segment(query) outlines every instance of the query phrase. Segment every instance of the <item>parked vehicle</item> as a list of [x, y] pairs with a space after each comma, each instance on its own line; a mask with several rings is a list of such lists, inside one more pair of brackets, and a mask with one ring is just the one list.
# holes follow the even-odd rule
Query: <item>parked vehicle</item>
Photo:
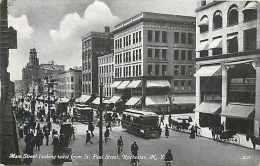
[[159, 121], [159, 117], [156, 113], [143, 110], [130, 109], [126, 109], [123, 113], [122, 117], [122, 121], [121, 123], [123, 128], [127, 129], [130, 133], [133, 133], [142, 136], [146, 138], [156, 138], [160, 137], [161, 133], [161, 130]]

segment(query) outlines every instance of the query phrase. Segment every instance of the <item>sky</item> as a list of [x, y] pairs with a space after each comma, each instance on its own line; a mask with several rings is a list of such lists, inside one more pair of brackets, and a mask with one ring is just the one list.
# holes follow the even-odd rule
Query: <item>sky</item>
[[172, 14], [178, 15], [195, 16], [196, 0], [9, 0], [9, 14], [8, 18], [9, 22], [9, 26], [13, 26], [17, 30], [18, 36], [18, 48], [14, 50], [10, 50], [9, 62], [9, 66], [8, 70], [11, 75], [11, 80], [18, 80], [22, 79], [22, 68], [29, 62], [29, 52], [30, 48], [36, 48], [38, 52], [38, 57], [41, 63], [46, 63], [53, 60], [58, 64], [64, 64], [67, 68], [81, 65], [81, 36], [91, 31], [104, 31], [104, 26], [110, 26], [112, 30], [116, 24], [143, 11]]

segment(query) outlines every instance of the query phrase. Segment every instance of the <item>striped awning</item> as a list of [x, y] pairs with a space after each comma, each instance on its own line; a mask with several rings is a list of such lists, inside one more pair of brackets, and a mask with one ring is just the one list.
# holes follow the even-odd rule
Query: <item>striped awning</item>
[[128, 84], [127, 88], [137, 88], [141, 86], [142, 81], [140, 80], [132, 80], [134, 81], [130, 81], [132, 82]]
[[145, 101], [145, 103], [147, 106], [152, 105], [168, 105], [170, 104], [169, 97], [170, 96], [146, 96]]
[[139, 96], [134, 96], [130, 98], [125, 104], [125, 105], [132, 106], [136, 105], [141, 99], [143, 97]]
[[206, 77], [217, 76], [221, 76], [222, 74], [221, 65], [213, 65], [211, 66], [203, 66], [197, 71], [196, 72], [194, 75], [196, 77]]
[[170, 87], [170, 82], [167, 80], [147, 80], [146, 84], [147, 88], [161, 88]]
[[199, 106], [195, 108], [196, 113], [197, 112], [211, 114], [216, 115], [214, 114], [219, 114], [221, 110], [221, 105], [220, 103], [216, 103], [202, 102]]
[[119, 86], [122, 82], [123, 81], [114, 81], [111, 86], [113, 88], [115, 88]]
[[117, 85], [117, 89], [126, 89], [126, 88], [130, 82], [131, 81], [123, 81], [118, 87]]

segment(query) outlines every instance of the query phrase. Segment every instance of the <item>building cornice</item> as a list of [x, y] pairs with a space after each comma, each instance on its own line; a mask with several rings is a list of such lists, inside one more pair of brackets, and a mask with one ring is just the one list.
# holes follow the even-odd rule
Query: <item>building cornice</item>
[[203, 6], [198, 7], [195, 11], [195, 12], [199, 12], [206, 9], [211, 8], [209, 7], [222, 3], [227, 1], [214, 1], [212, 2], [207, 4]]

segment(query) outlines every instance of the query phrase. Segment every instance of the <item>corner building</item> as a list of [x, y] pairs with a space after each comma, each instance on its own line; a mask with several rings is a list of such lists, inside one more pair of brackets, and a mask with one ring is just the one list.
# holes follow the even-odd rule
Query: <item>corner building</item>
[[219, 127], [222, 123], [225, 131], [234, 131], [240, 139], [239, 144], [252, 147], [251, 141], [247, 138], [254, 136], [259, 138], [260, 102], [260, 6], [259, 2], [251, 1], [204, 1], [198, 1], [196, 21], [196, 66], [197, 70], [195, 75], [196, 79], [196, 100], [195, 119], [202, 129], [201, 134], [207, 137], [212, 137], [211, 130]]
[[[156, 111], [167, 111], [168, 107], [174, 99], [178, 97], [178, 95], [186, 95], [185, 97], [191, 98], [195, 91], [193, 75], [195, 60], [195, 18], [186, 16], [181, 16], [146, 12], [142, 12], [116, 25], [113, 32], [114, 36], [114, 80], [112, 86], [115, 90], [113, 96], [119, 96], [126, 101], [126, 105], [130, 107], [140, 106], [145, 107], [150, 107]], [[194, 101], [186, 101], [189, 103], [195, 103], [195, 99]], [[175, 97], [171, 97], [173, 93]]]

